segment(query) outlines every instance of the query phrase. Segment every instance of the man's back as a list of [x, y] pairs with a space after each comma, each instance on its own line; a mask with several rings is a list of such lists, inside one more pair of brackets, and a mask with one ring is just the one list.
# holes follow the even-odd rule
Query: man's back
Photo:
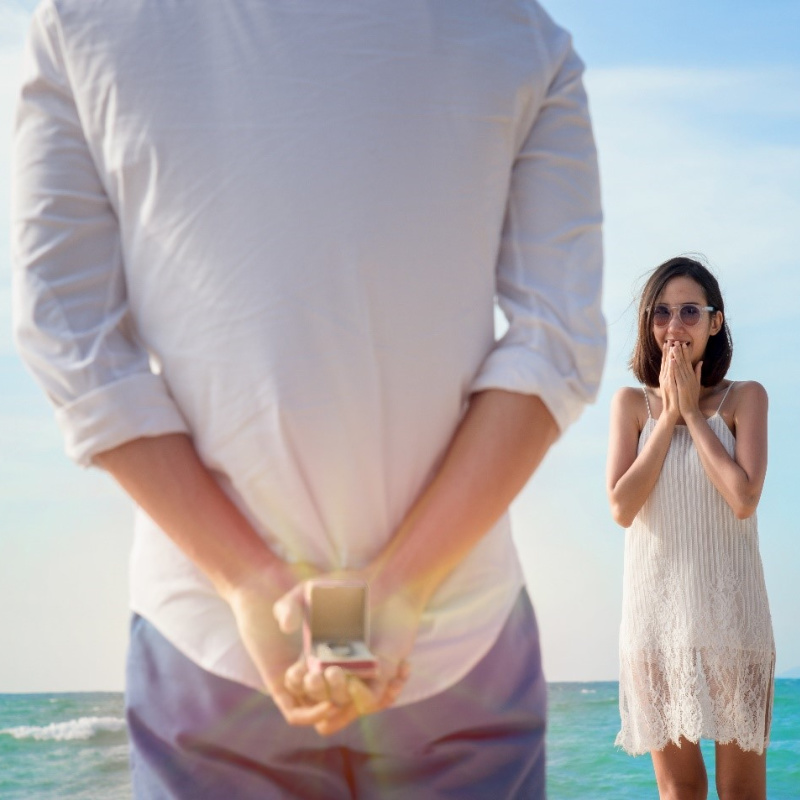
[[[597, 305], [599, 270], [586, 277], [585, 261], [599, 265], [599, 209], [594, 178], [594, 150], [570, 39], [531, 2], [436, 2], [165, 2], [72, 3], [45, 4], [38, 17], [37, 68], [49, 87], [35, 86], [20, 126], [18, 157], [47, 169], [69, 150], [73, 168], [68, 190], [57, 171], [18, 203], [20, 219], [37, 216], [24, 247], [29, 253], [63, 235], [25, 274], [56, 287], [21, 312], [20, 340], [36, 352], [43, 330], [65, 344], [61, 370], [45, 365], [39, 374], [57, 404], [72, 456], [85, 462], [120, 436], [119, 419], [142, 418], [137, 435], [173, 428], [178, 411], [202, 458], [278, 555], [331, 568], [362, 565], [384, 546], [439, 462], [472, 390], [497, 386], [549, 395], [554, 414], [567, 424], [597, 386], [602, 335]], [[523, 582], [504, 519], [476, 547], [438, 592], [417, 642], [427, 661], [409, 682], [406, 701], [430, 695], [462, 675], [489, 648]], [[151, 520], [138, 520], [132, 603], [198, 662], [236, 679], [260, 686], [221, 599]], [[494, 349], [493, 301], [496, 290], [513, 322], [505, 348]], [[186, 621], [203, 615], [229, 630], [215, 641]], [[64, 122], [53, 135], [31, 135], [49, 112]], [[515, 350], [526, 349], [530, 363], [520, 370], [509, 361]], [[66, 276], [58, 255], [69, 247], [72, 268]]]

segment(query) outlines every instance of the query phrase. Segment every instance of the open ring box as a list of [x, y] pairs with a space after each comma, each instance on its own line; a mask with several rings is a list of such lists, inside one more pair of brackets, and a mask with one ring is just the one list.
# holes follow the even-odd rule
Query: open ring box
[[305, 586], [304, 651], [307, 664], [311, 672], [321, 672], [330, 666], [339, 666], [347, 672], [361, 678], [371, 678], [377, 674], [377, 659], [369, 649], [368, 602], [368, 588], [366, 582], [353, 580], [311, 580]]

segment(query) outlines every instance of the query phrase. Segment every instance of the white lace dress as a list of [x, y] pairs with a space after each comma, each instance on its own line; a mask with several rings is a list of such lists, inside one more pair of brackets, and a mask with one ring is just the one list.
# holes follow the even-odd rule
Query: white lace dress
[[[633, 756], [661, 748], [683, 736], [695, 742], [704, 737], [722, 743], [736, 742], [742, 749], [761, 752], [768, 742], [771, 717], [775, 654], [771, 620], [759, 551], [756, 515], [739, 521], [705, 474], [687, 427], [676, 427], [657, 485], [626, 533], [622, 617], [620, 636], [620, 702], [621, 728], [615, 743]], [[733, 455], [735, 438], [718, 412], [707, 421], [728, 452]], [[650, 414], [639, 439], [639, 452], [651, 434], [655, 421]]]

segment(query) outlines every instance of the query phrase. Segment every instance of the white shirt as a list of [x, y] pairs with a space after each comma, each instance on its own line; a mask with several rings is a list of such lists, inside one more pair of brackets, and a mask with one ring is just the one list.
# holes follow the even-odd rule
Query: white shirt
[[[95, 454], [134, 438], [188, 431], [204, 461], [277, 555], [329, 568], [362, 566], [385, 544], [435, 469], [473, 391], [491, 387], [541, 396], [562, 430], [595, 398], [606, 344], [601, 310], [601, 216], [595, 151], [578, 60], [568, 37], [533, 1], [231, 0], [85, 2], [46, 0], [34, 15], [15, 135], [13, 210], [14, 311], [17, 346], [54, 404], [70, 457], [87, 466]], [[403, 701], [419, 700], [453, 684], [487, 653], [522, 586], [522, 573], [504, 517], [441, 586], [423, 620]], [[214, 673], [261, 688], [261, 682], [239, 640], [231, 612], [201, 573], [144, 514], [138, 516], [132, 563], [132, 606], [196, 663]], [[495, 295], [510, 322], [507, 334], [495, 343], [492, 314]]]

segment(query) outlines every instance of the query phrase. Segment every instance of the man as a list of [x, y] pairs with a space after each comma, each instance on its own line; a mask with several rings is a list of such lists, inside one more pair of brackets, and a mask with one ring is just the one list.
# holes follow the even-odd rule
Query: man
[[[536, 626], [507, 522], [506, 509], [554, 441], [596, 394], [605, 347], [600, 298], [600, 215], [596, 157], [578, 60], [569, 39], [534, 2], [216, 2], [45, 0], [34, 16], [15, 138], [14, 240], [16, 336], [21, 352], [52, 400], [72, 459], [108, 470], [139, 505], [131, 573], [132, 630], [126, 695], [136, 797], [534, 798], [544, 796], [544, 691]], [[319, 675], [298, 659], [299, 586], [308, 578], [344, 575], [369, 581], [373, 649], [381, 660], [378, 677], [363, 682], [334, 668]], [[510, 324], [502, 341], [493, 340], [495, 295]]]

